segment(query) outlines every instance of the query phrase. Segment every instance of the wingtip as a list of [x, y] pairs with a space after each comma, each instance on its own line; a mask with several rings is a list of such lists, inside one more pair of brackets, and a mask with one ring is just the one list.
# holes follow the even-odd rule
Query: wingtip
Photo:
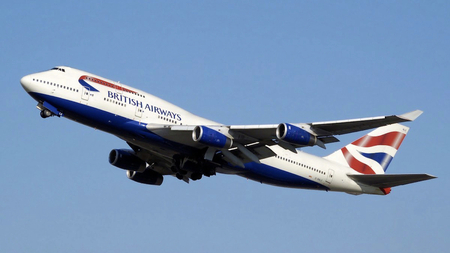
[[413, 121], [419, 117], [423, 112], [424, 111], [418, 110], [414, 110], [416, 111], [412, 111], [401, 115], [399, 117], [408, 121]]
[[439, 177], [429, 174], [425, 174], [427, 177], [428, 175], [428, 179], [434, 179]]

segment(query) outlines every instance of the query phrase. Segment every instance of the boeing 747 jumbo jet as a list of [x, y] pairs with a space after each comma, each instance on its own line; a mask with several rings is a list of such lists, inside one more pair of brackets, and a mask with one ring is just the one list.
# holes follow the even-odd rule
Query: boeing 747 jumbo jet
[[[60, 66], [50, 70], [25, 76], [20, 81], [27, 93], [38, 102], [37, 107], [42, 118], [63, 117], [112, 134], [126, 141], [131, 149], [113, 149], [109, 155], [109, 161], [112, 165], [125, 170], [129, 179], [140, 183], [152, 185], [161, 185], [165, 176], [170, 175], [186, 182], [221, 173], [238, 175], [261, 183], [284, 187], [344, 192], [356, 195], [365, 193], [383, 195], [390, 193], [392, 187], [435, 178], [427, 174], [384, 174], [410, 128], [397, 123], [415, 120], [423, 112], [418, 110], [401, 115], [324, 122], [302, 123], [285, 123], [270, 125], [224, 125], [195, 115], [183, 109], [150, 94], [120, 83], [96, 75], [72, 68]], [[299, 148], [317, 146], [324, 148], [327, 144], [340, 141], [334, 136], [373, 128], [377, 129], [325, 157], [317, 157], [299, 150]]]

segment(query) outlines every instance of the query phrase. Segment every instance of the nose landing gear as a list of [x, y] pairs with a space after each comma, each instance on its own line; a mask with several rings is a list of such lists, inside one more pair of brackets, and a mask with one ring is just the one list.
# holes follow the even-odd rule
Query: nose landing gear
[[63, 116], [63, 113], [55, 107], [49, 103], [45, 101], [40, 101], [37, 106], [36, 106], [39, 111], [40, 109], [40, 115], [42, 118], [46, 118], [54, 116], [58, 116], [59, 117]]
[[46, 109], [42, 109], [44, 110], [41, 110], [40, 115], [42, 118], [47, 118], [55, 115], [50, 111]]

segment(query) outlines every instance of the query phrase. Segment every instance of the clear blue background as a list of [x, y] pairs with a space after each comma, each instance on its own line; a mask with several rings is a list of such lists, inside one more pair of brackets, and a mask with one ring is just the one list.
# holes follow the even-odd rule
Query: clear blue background
[[[0, 173], [0, 252], [229, 252], [443, 252], [449, 249], [449, 157], [450, 5], [447, 1], [92, 1], [1, 1], [0, 69], [2, 73]], [[41, 119], [34, 100], [25, 93], [19, 82], [22, 76], [56, 66], [65, 65], [88, 71], [147, 91], [199, 115], [226, 124], [254, 124], [323, 121], [405, 113], [419, 108], [425, 112], [417, 121], [407, 124], [412, 129], [389, 169], [388, 173], [429, 173], [440, 177], [434, 180], [395, 188], [389, 196], [352, 196], [348, 194], [287, 189], [263, 185], [235, 176], [220, 175], [187, 184], [169, 176], [160, 188], [138, 184], [127, 179], [124, 171], [108, 165], [107, 156], [112, 148], [127, 148], [126, 143], [108, 134], [59, 118]], [[341, 136], [341, 143], [329, 145], [327, 151], [316, 147], [303, 150], [324, 156], [365, 133]]]

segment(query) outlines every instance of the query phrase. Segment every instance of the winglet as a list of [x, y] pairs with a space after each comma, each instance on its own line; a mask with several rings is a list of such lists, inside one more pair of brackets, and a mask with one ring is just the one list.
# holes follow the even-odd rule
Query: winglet
[[420, 116], [423, 112], [424, 111], [418, 110], [414, 110], [416, 111], [409, 112], [398, 116], [398, 117], [408, 121], [413, 121]]

